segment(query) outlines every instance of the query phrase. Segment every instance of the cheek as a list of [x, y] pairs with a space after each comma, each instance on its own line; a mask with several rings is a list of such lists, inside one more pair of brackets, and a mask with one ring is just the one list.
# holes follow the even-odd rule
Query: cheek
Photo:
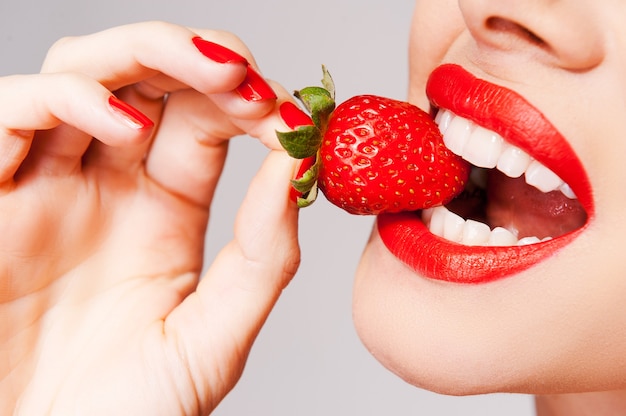
[[439, 393], [456, 395], [507, 392], [542, 394], [593, 389], [624, 388], [626, 372], [626, 301], [626, 263], [612, 253], [597, 252], [596, 258], [590, 258], [587, 243], [583, 241], [555, 257], [551, 264], [536, 267], [523, 274], [485, 285], [463, 286], [435, 282], [417, 276], [391, 256], [374, 233], [366, 249], [357, 274], [354, 293], [354, 319], [358, 333], [366, 347], [383, 365], [411, 384]]

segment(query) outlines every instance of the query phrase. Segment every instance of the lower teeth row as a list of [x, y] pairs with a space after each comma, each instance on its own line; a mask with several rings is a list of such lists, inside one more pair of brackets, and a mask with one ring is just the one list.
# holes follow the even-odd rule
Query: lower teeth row
[[431, 233], [450, 241], [470, 246], [516, 246], [532, 244], [550, 240], [551, 236], [543, 239], [536, 237], [526, 237], [518, 239], [516, 230], [512, 231], [502, 227], [497, 227], [491, 230], [489, 226], [483, 223], [472, 220], [466, 220], [442, 206], [428, 209], [422, 211], [422, 220]]

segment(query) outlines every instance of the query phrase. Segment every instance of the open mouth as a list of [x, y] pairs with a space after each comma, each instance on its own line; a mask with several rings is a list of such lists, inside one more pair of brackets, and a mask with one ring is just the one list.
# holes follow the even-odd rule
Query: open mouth
[[436, 113], [435, 118], [447, 147], [473, 165], [471, 178], [464, 192], [445, 207], [436, 207], [416, 213], [381, 215], [378, 220], [379, 232], [384, 243], [394, 255], [426, 277], [464, 283], [479, 283], [514, 274], [543, 260], [572, 241], [585, 227], [593, 213], [591, 187], [581, 163], [568, 143], [542, 113], [515, 92], [474, 77], [458, 65], [443, 65], [434, 71], [426, 88]]
[[422, 219], [431, 233], [451, 241], [467, 245], [506, 246], [533, 244], [561, 236], [584, 226], [587, 220], [587, 214], [569, 185], [556, 174], [524, 151], [506, 142], [501, 136], [447, 110], [441, 109], [435, 118], [448, 148], [473, 165], [470, 179], [463, 193], [445, 207], [431, 208], [422, 212]]

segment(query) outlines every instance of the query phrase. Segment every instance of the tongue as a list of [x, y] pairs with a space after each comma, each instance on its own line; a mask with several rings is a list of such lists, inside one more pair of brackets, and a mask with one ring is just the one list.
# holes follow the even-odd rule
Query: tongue
[[488, 203], [486, 208], [487, 222], [492, 229], [498, 226], [506, 228], [512, 231], [518, 230], [518, 238], [535, 236], [541, 239], [548, 237], [557, 237], [579, 228], [586, 222], [587, 214], [576, 199], [570, 199], [558, 191], [544, 193], [526, 183], [523, 177], [515, 179], [509, 177], [494, 169], [489, 172], [487, 188], [487, 199]]

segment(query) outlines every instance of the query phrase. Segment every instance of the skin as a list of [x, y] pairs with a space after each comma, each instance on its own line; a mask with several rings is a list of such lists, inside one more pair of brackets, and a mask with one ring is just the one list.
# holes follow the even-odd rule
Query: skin
[[[289, 179], [297, 168], [275, 140], [275, 129], [288, 130], [278, 114], [278, 105], [289, 96], [274, 84], [278, 98], [248, 103], [233, 90], [244, 81], [246, 69], [243, 64], [226, 65], [207, 60], [190, 41], [197, 35], [226, 46], [253, 61], [245, 46], [236, 37], [222, 32], [195, 31], [161, 22], [120, 27], [85, 37], [63, 39], [52, 46], [39, 75], [0, 78], [0, 209], [0, 322], [0, 413], [18, 415], [118, 414], [183, 415], [208, 414], [237, 382], [253, 341], [278, 296], [294, 274], [300, 261], [297, 240], [297, 208], [288, 200]], [[233, 241], [223, 248], [199, 283], [209, 209], [224, 161], [230, 137], [246, 133], [258, 138], [271, 149], [266, 161], [252, 182], [237, 217]], [[155, 128], [134, 128], [107, 104], [111, 92], [152, 119]]]
[[626, 29], [621, 22], [626, 18], [626, 5], [618, 0], [531, 1], [523, 2], [488, 0], [421, 0], [416, 3], [410, 45], [411, 69], [409, 100], [427, 110], [430, 106], [424, 91], [429, 73], [443, 62], [459, 64], [477, 76], [516, 91], [540, 109], [562, 133], [578, 155], [591, 181], [596, 214], [582, 234], [557, 254], [523, 272], [488, 284], [460, 285], [426, 279], [413, 272], [389, 253], [374, 230], [364, 253], [356, 277], [353, 308], [356, 327], [365, 345], [385, 366], [413, 385], [441, 393], [459, 395], [498, 392], [516, 392], [536, 394], [538, 415], [581, 415], [593, 409], [593, 414], [617, 414], [626, 410], [626, 309], [625, 263], [622, 250], [626, 224], [621, 203], [626, 179], [622, 166], [626, 143], [623, 139], [626, 84]]

